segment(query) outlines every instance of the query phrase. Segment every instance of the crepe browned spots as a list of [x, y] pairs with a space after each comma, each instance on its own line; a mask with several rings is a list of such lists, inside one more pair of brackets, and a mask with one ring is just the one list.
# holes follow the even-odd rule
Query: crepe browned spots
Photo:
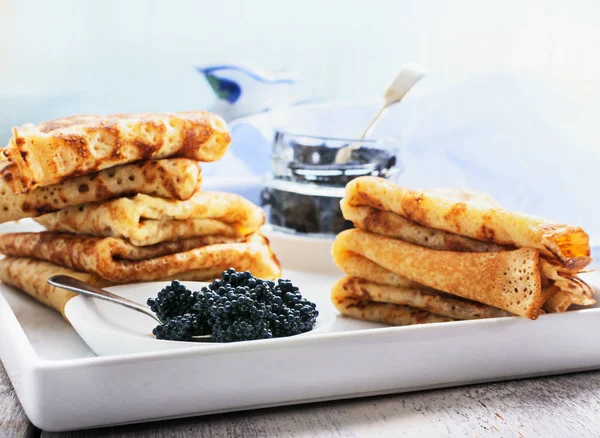
[[198, 192], [189, 199], [184, 201], [171, 200], [143, 195], [138, 195], [131, 199], [122, 198], [98, 204], [92, 204], [76, 207], [69, 207], [57, 212], [39, 217], [35, 220], [51, 231], [67, 232], [100, 237], [117, 237], [126, 239], [136, 246], [142, 246], [199, 236], [214, 235], [233, 237], [242, 237], [257, 231], [265, 221], [264, 211], [245, 199], [234, 194], [213, 192]]
[[403, 305], [427, 311], [442, 316], [459, 320], [490, 318], [508, 316], [509, 313], [496, 308], [472, 301], [459, 298], [424, 287], [403, 287], [380, 284], [356, 277], [343, 277], [334, 288], [342, 288], [347, 296], [363, 300], [384, 303]]
[[371, 301], [364, 299], [357, 298], [349, 294], [340, 286], [335, 284], [331, 294], [331, 300], [334, 305], [342, 315], [361, 320], [399, 326], [444, 322], [452, 321], [452, 319], [444, 316], [437, 315], [427, 311], [414, 308], [409, 306]]
[[15, 193], [28, 192], [39, 186], [48, 186], [76, 176], [92, 173], [118, 165], [144, 160], [174, 157], [188, 158], [198, 161], [208, 162], [220, 159], [228, 149], [231, 139], [227, 126], [219, 116], [203, 111], [191, 111], [175, 113], [120, 114], [103, 116], [92, 115], [76, 116], [42, 123], [38, 125], [28, 124], [13, 129], [12, 136], [3, 154], [15, 167], [10, 182]]
[[111, 283], [92, 274], [78, 272], [43, 261], [19, 257], [7, 257], [0, 260], [0, 280], [4, 282], [20, 289], [37, 300], [63, 314], [66, 302], [78, 294], [63, 289], [52, 286], [47, 283], [47, 279], [54, 275], [69, 275], [97, 287], [105, 287]]
[[[52, 286], [47, 283], [48, 278], [55, 275], [69, 275], [97, 287], [106, 287], [114, 284], [93, 274], [81, 272], [41, 260], [22, 257], [7, 257], [0, 260], [0, 281], [13, 286], [24, 292], [43, 304], [59, 312], [64, 315], [65, 304], [78, 294]], [[197, 269], [154, 279], [158, 281], [177, 279], [181, 281], [210, 281], [220, 277], [222, 269]]]
[[367, 206], [351, 206], [345, 198], [341, 202], [341, 208], [345, 219], [353, 222], [354, 226], [363, 230], [400, 239], [407, 242], [433, 249], [441, 250], [483, 252], [501, 251], [502, 246], [492, 243], [480, 241], [459, 235], [422, 226], [402, 216], [390, 211], [383, 211]]
[[[486, 252], [510, 250], [516, 248], [504, 247], [488, 242], [483, 242], [443, 231], [426, 228], [392, 212], [382, 211], [369, 207], [352, 207], [342, 200], [342, 210], [346, 218], [354, 222], [355, 226], [364, 230], [392, 237], [427, 248], [439, 250], [467, 252]], [[570, 304], [585, 305], [595, 304], [592, 288], [577, 277], [578, 267], [567, 268], [554, 258], [541, 255], [540, 264], [543, 275], [552, 281], [558, 287], [557, 291], [558, 295], [544, 306], [545, 310], [552, 312], [567, 310]], [[366, 277], [360, 274], [344, 271], [350, 274], [364, 278], [376, 278], [380, 276], [393, 274], [376, 265], [367, 269], [379, 271]], [[370, 262], [362, 257], [362, 260], [353, 260], [346, 269], [362, 268], [364, 272]], [[358, 257], [350, 254], [343, 256], [340, 252], [337, 256], [339, 260], [338, 264], [344, 269], [340, 264], [350, 257]], [[383, 284], [390, 284], [384, 280]]]
[[458, 201], [454, 198], [429, 192], [412, 190], [398, 186], [384, 179], [371, 177], [361, 177], [351, 181], [346, 188], [345, 202], [352, 207], [362, 206], [371, 207], [378, 210], [392, 212], [426, 227], [452, 233], [473, 239], [496, 244], [521, 248], [535, 248], [546, 256], [556, 258], [566, 267], [582, 269], [591, 261], [588, 235], [581, 228], [558, 223], [520, 213], [516, 213], [499, 208], [492, 208], [475, 201]]
[[417, 288], [424, 287], [422, 284], [395, 273], [382, 267], [376, 263], [358, 254], [349, 251], [341, 240], [337, 238], [332, 247], [332, 253], [335, 264], [348, 276], [358, 277], [381, 284], [410, 288]]
[[35, 258], [78, 271], [92, 274], [114, 283], [127, 283], [172, 278], [203, 280], [213, 278], [231, 266], [238, 271], [250, 271], [257, 277], [271, 279], [280, 277], [281, 271], [280, 264], [270, 248], [268, 240], [259, 234], [254, 234], [242, 239], [234, 239], [221, 236], [210, 236], [172, 242], [167, 242], [147, 247], [137, 247], [121, 239], [88, 237], [62, 233], [25, 233], [5, 234], [0, 236], [0, 252], [10, 256]]
[[[543, 276], [550, 280], [550, 284], [543, 288], [542, 292], [545, 297], [549, 297], [543, 305], [543, 309], [547, 312], [553, 313], [566, 311], [572, 304], [586, 306], [595, 304], [592, 288], [572, 273], [558, 271], [555, 266], [546, 260], [540, 258], [541, 271]], [[379, 284], [407, 288], [424, 288], [422, 284], [401, 276], [384, 268], [364, 257], [349, 251], [338, 239], [334, 244], [332, 249], [334, 260], [345, 274], [374, 282]], [[473, 285], [474, 289], [477, 290], [477, 285]]]
[[0, 171], [0, 223], [28, 217], [34, 217], [68, 207], [87, 203], [104, 201], [123, 196], [130, 196], [140, 193], [152, 196], [184, 200], [190, 198], [195, 191], [199, 189], [201, 180], [201, 172], [197, 162], [187, 159], [163, 159], [165, 160], [146, 161], [114, 167], [97, 173], [73, 178], [50, 186], [37, 188], [28, 193], [15, 195], [8, 180], [12, 180], [15, 168], [13, 164]]
[[542, 293], [543, 279], [540, 273], [539, 250], [528, 248], [506, 251], [481, 253], [446, 251], [439, 251], [421, 247], [396, 239], [354, 229], [340, 233], [336, 239], [347, 250], [366, 258], [378, 265], [398, 275], [437, 290], [499, 308], [511, 313], [534, 319], [542, 312], [542, 307], [547, 297]]

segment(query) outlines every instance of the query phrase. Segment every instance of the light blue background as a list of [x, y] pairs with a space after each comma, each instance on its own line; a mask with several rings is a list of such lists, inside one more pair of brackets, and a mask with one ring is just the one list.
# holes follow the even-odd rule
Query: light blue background
[[[211, 107], [213, 96], [205, 80], [190, 67], [192, 58], [204, 63], [247, 61], [268, 69], [298, 70], [302, 79], [296, 91], [304, 96], [328, 99], [362, 99], [377, 96], [407, 60], [422, 63], [430, 69], [430, 75], [414, 92], [397, 119], [391, 120], [396, 130], [410, 139], [412, 164], [405, 176], [407, 185], [461, 184], [490, 192], [508, 206], [527, 205], [530, 211], [581, 224], [600, 237], [600, 215], [596, 191], [600, 140], [597, 118], [600, 113], [600, 2], [596, 0], [419, 1], [349, 0], [256, 0], [150, 1], [0, 0], [0, 143], [6, 143], [11, 125], [77, 113], [179, 110]], [[233, 155], [218, 172], [245, 175], [257, 167], [244, 160], [236, 162]], [[231, 152], [247, 157], [256, 155], [238, 149], [247, 146], [238, 142]], [[258, 148], [256, 157], [266, 156], [267, 151]]]

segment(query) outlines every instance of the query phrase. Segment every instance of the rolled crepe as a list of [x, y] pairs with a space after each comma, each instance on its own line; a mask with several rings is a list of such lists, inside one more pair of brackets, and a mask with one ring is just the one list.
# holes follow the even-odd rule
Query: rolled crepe
[[376, 302], [357, 298], [350, 295], [341, 287], [337, 285], [332, 289], [331, 298], [334, 305], [342, 315], [361, 320], [386, 324], [397, 326], [401, 326], [452, 321], [450, 318], [434, 314], [430, 312], [403, 305]]
[[[357, 254], [349, 251], [337, 240], [333, 246], [334, 261], [347, 275], [352, 276], [382, 285], [421, 289], [426, 287], [419, 283], [398, 275]], [[549, 297], [544, 304], [543, 309], [547, 312], [553, 313], [566, 311], [572, 304], [586, 306], [592, 305], [596, 302], [592, 295], [592, 290], [587, 284], [576, 277], [571, 279], [560, 277], [556, 283], [547, 287], [542, 290], [543, 295]], [[546, 265], [546, 261], [540, 259], [541, 266]], [[562, 290], [556, 284], [566, 289]], [[472, 287], [477, 288], [476, 284]]]
[[432, 249], [468, 252], [490, 252], [502, 250], [502, 246], [493, 243], [480, 241], [459, 235], [422, 226], [402, 216], [390, 211], [382, 211], [375, 208], [364, 206], [351, 206], [345, 198], [341, 202], [341, 209], [345, 219], [351, 221], [356, 228], [391, 237], [398, 238], [406, 242]]
[[347, 250], [359, 255], [396, 274], [422, 284], [428, 287], [505, 310], [510, 313], [536, 319], [542, 311], [543, 304], [548, 297], [542, 293], [542, 277], [540, 273], [539, 250], [527, 248], [517, 250], [486, 253], [478, 253], [431, 250], [388, 237], [353, 229], [340, 233], [337, 239]]
[[[506, 251], [511, 249], [487, 242], [482, 242], [442, 231], [430, 229], [417, 224], [392, 212], [385, 212], [369, 207], [351, 207], [343, 200], [342, 207], [345, 217], [353, 221], [355, 225], [362, 229], [379, 234], [397, 238], [422, 247], [438, 250], [469, 252], [479, 252]], [[540, 267], [543, 275], [553, 281], [553, 285], [558, 286], [557, 295], [551, 302], [544, 306], [545, 310], [550, 312], [565, 311], [571, 304], [584, 305], [595, 305], [592, 288], [576, 276], [578, 267], [567, 268], [555, 259], [540, 256]], [[387, 270], [363, 257], [349, 251], [337, 241], [333, 248], [334, 259], [344, 272], [350, 275], [371, 280], [381, 284], [411, 287], [410, 280], [399, 276]], [[558, 288], [565, 293], [558, 293]], [[422, 286], [416, 283], [416, 287]]]
[[81, 176], [50, 186], [37, 188], [28, 193], [15, 195], [12, 190], [10, 182], [14, 176], [16, 166], [10, 165], [0, 171], [0, 223], [28, 217], [35, 217], [71, 206], [107, 200], [123, 196], [130, 196], [140, 193], [152, 196], [184, 200], [190, 198], [195, 191], [199, 189], [201, 180], [201, 173], [197, 162], [189, 159], [163, 159], [165, 160], [147, 161], [110, 168], [91, 175]]
[[[80, 272], [53, 264], [45, 261], [20, 257], [7, 257], [0, 260], [0, 280], [21, 290], [43, 304], [63, 314], [67, 302], [78, 294], [52, 286], [47, 283], [48, 278], [55, 275], [66, 275], [71, 276], [97, 287], [106, 287], [114, 284], [92, 274]], [[166, 276], [155, 280], [159, 281], [177, 279], [181, 281], [210, 281], [220, 277], [222, 270], [216, 269], [188, 271], [177, 275]]]
[[64, 309], [67, 301], [78, 294], [63, 289], [52, 286], [47, 283], [47, 279], [54, 275], [69, 275], [97, 287], [105, 287], [111, 283], [92, 274], [78, 272], [46, 262], [27, 258], [15, 257], [7, 257], [0, 260], [0, 280], [18, 288], [42, 303], [56, 310], [64, 315]]
[[0, 235], [0, 252], [10, 256], [27, 257], [43, 260], [77, 271], [90, 273], [113, 283], [127, 283], [172, 278], [179, 278], [191, 280], [203, 280], [212, 278], [228, 268], [232, 267], [238, 271], [249, 271], [258, 277], [268, 279], [278, 278], [281, 274], [280, 264], [270, 248], [268, 240], [259, 234], [254, 234], [244, 239], [238, 240], [214, 236], [161, 244], [150, 247], [139, 248], [121, 239], [111, 238], [97, 238], [58, 233], [18, 233]]
[[334, 288], [342, 288], [348, 296], [363, 300], [385, 303], [403, 305], [428, 311], [435, 314], [458, 320], [477, 319], [510, 316], [507, 312], [479, 303], [458, 298], [423, 287], [419, 288], [412, 288], [384, 285], [376, 283], [355, 277], [345, 277], [340, 280]]
[[191, 111], [178, 113], [146, 114], [121, 114], [102, 116], [75, 116], [43, 123], [38, 125], [28, 124], [13, 129], [12, 137], [3, 153], [17, 169], [11, 182], [14, 193], [28, 192], [39, 186], [49, 186], [73, 177], [92, 173], [112, 167], [142, 160], [178, 157], [207, 162], [219, 160], [228, 149], [231, 139], [226, 124], [219, 116], [203, 111]]
[[245, 236], [257, 231], [265, 221], [264, 211], [245, 199], [235, 194], [211, 192], [198, 192], [186, 201], [171, 200], [143, 195], [138, 195], [131, 199], [121, 198], [103, 203], [67, 208], [35, 219], [49, 230], [101, 237], [117, 237], [126, 239], [136, 246], [152, 245], [160, 242], [178, 240], [197, 236], [218, 235], [233, 237]]
[[486, 204], [470, 200], [464, 201], [430, 192], [410, 190], [396, 185], [384, 179], [372, 177], [361, 177], [351, 181], [346, 187], [345, 202], [352, 207], [362, 206], [371, 207], [378, 210], [392, 212], [426, 227], [460, 235], [473, 239], [505, 246], [537, 249], [544, 255], [556, 258], [567, 267], [582, 268], [591, 262], [588, 236], [582, 228], [557, 223], [520, 213], [512, 212], [498, 208], [491, 208]]

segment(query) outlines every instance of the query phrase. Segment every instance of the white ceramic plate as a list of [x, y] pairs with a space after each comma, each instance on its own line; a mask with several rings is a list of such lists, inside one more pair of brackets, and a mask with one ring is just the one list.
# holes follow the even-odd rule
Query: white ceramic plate
[[[203, 348], [212, 344], [208, 342], [184, 342], [157, 340], [151, 332], [157, 324], [152, 318], [119, 305], [80, 295], [69, 301], [66, 306], [65, 313], [69, 321], [80, 336], [97, 355], [117, 355], [163, 351], [191, 348]], [[320, 313], [315, 327], [312, 331], [298, 336], [306, 336], [320, 332], [334, 322], [335, 315], [331, 310], [331, 306], [323, 302], [324, 297], [328, 298], [330, 285], [316, 280], [309, 275], [292, 273], [295, 282], [301, 289], [303, 296], [316, 303]], [[148, 298], [155, 297], [159, 290], [165, 287], [170, 282], [150, 282], [110, 287], [107, 290], [145, 305]], [[207, 283], [200, 282], [182, 282], [192, 291], [198, 290]]]

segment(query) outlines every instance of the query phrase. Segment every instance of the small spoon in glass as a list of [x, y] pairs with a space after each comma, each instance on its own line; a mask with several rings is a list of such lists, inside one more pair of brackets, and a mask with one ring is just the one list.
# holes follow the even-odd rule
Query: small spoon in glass
[[[47, 283], [53, 286], [64, 289], [69, 291], [103, 300], [116, 304], [118, 304], [146, 315], [152, 318], [160, 324], [164, 324], [148, 307], [118, 295], [112, 293], [101, 288], [96, 287], [70, 276], [64, 275], [56, 275], [48, 278]], [[211, 341], [211, 336], [207, 335], [205, 336], [194, 336], [192, 340], [202, 340]]]
[[360, 148], [360, 141], [367, 137], [372, 131], [390, 106], [401, 101], [404, 97], [412, 88], [419, 81], [426, 75], [426, 71], [424, 67], [414, 64], [406, 64], [385, 92], [383, 104], [378, 111], [369, 122], [366, 128], [360, 136], [358, 141], [339, 149], [336, 154], [335, 161], [336, 164], [343, 164], [348, 162], [351, 158], [352, 152]]

